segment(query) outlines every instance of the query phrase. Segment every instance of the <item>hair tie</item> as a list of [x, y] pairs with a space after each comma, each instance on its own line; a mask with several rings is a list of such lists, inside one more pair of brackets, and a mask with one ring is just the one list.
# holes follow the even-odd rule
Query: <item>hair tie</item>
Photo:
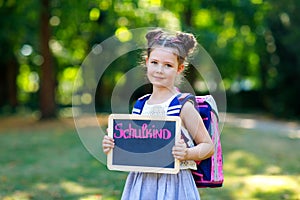
[[173, 38], [169, 41], [172, 42], [181, 42], [182, 44], [182, 40], [181, 40], [176, 37]]
[[155, 41], [158, 41], [162, 34], [163, 33], [158, 33], [160, 34], [157, 34], [154, 38]]

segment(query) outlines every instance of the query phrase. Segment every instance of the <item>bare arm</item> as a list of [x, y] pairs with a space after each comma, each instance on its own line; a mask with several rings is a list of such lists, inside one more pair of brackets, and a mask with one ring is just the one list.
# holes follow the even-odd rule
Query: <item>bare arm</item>
[[214, 146], [209, 134], [206, 129], [201, 117], [198, 112], [194, 107], [194, 105], [190, 102], [186, 102], [183, 107], [181, 111], [180, 117], [181, 117], [183, 125], [188, 131], [190, 133], [197, 145], [196, 146], [191, 148], [187, 148], [183, 140], [176, 144], [173, 149], [173, 153], [174, 157], [180, 160], [203, 160], [207, 158], [211, 157], [214, 152]]

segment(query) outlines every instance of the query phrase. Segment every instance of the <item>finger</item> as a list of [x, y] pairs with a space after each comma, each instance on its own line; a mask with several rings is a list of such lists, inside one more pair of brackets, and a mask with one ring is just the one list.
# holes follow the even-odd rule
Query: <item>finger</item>
[[110, 144], [114, 143], [114, 140], [108, 139], [104, 139], [102, 142], [102, 144]]
[[186, 147], [184, 144], [178, 144], [174, 146], [172, 150], [175, 152], [181, 152], [185, 151]]
[[109, 144], [114, 143], [114, 139], [109, 137], [110, 136], [104, 136], [103, 141], [102, 139], [102, 144], [107, 144], [108, 143]]
[[184, 156], [176, 154], [174, 155], [173, 155], [175, 159], [178, 159], [180, 161], [184, 160]]
[[105, 140], [102, 142], [102, 146], [107, 148], [110, 147], [108, 148], [113, 148], [114, 146], [114, 142], [109, 140]]
[[176, 145], [178, 146], [174, 146], [172, 150], [172, 153], [174, 157], [175, 158], [181, 161], [181, 160], [185, 160], [185, 158], [187, 154], [187, 150], [185, 146], [186, 145]]
[[179, 142], [179, 144], [180, 144], [184, 147], [186, 148], [187, 146], [184, 140], [182, 138]]
[[102, 146], [104, 148], [113, 148], [114, 147], [114, 143], [103, 143]]
[[110, 151], [114, 148], [114, 144], [103, 144], [102, 149], [103, 147], [103, 152], [106, 154], [110, 152], [108, 151]]
[[104, 148], [103, 151], [106, 155], [107, 154], [111, 151], [111, 148]]
[[180, 139], [179, 142], [180, 144], [184, 144], [186, 142], [182, 139]]
[[172, 154], [175, 156], [184, 156], [186, 154], [184, 149], [178, 149], [174, 148], [172, 151]]
[[106, 135], [105, 135], [102, 142], [102, 148], [104, 153], [107, 154], [108, 154], [111, 149], [114, 148], [114, 139]]
[[108, 140], [113, 141], [115, 140], [111, 137], [107, 135], [105, 135], [103, 139], [104, 140]]

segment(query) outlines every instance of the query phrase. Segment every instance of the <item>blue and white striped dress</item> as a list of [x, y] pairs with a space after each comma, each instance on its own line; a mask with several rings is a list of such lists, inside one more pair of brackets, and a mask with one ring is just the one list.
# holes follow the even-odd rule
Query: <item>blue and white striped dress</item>
[[[189, 166], [185, 163], [181, 163], [181, 168], [178, 174], [144, 173], [146, 172], [130, 172], [127, 178], [122, 196], [122, 200], [200, 200], [200, 196], [189, 168], [194, 167], [194, 163], [192, 160]], [[173, 107], [169, 106], [171, 102], [177, 95], [177, 94], [166, 101], [160, 104], [151, 105], [146, 102], [140, 115], [155, 116], [165, 116], [173, 112], [180, 111], [181, 107], [177, 105]]]

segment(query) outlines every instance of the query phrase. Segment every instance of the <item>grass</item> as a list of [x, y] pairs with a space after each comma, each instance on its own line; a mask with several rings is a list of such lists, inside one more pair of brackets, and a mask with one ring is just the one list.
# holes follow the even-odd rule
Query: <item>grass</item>
[[[110, 200], [119, 199], [125, 182], [126, 173], [110, 171], [101, 163], [89, 154], [82, 144], [70, 119], [41, 122], [37, 122], [30, 118], [21, 118], [13, 117], [0, 119], [0, 199], [6, 200], [53, 199]], [[261, 131], [225, 126], [222, 135], [222, 141], [224, 156], [224, 166], [225, 180], [223, 188], [213, 189], [200, 189], [201, 198], [207, 200], [216, 200], [220, 199], [230, 200], [283, 199], [300, 199], [300, 159], [300, 139], [287, 137], [284, 133], [276, 132]]]

